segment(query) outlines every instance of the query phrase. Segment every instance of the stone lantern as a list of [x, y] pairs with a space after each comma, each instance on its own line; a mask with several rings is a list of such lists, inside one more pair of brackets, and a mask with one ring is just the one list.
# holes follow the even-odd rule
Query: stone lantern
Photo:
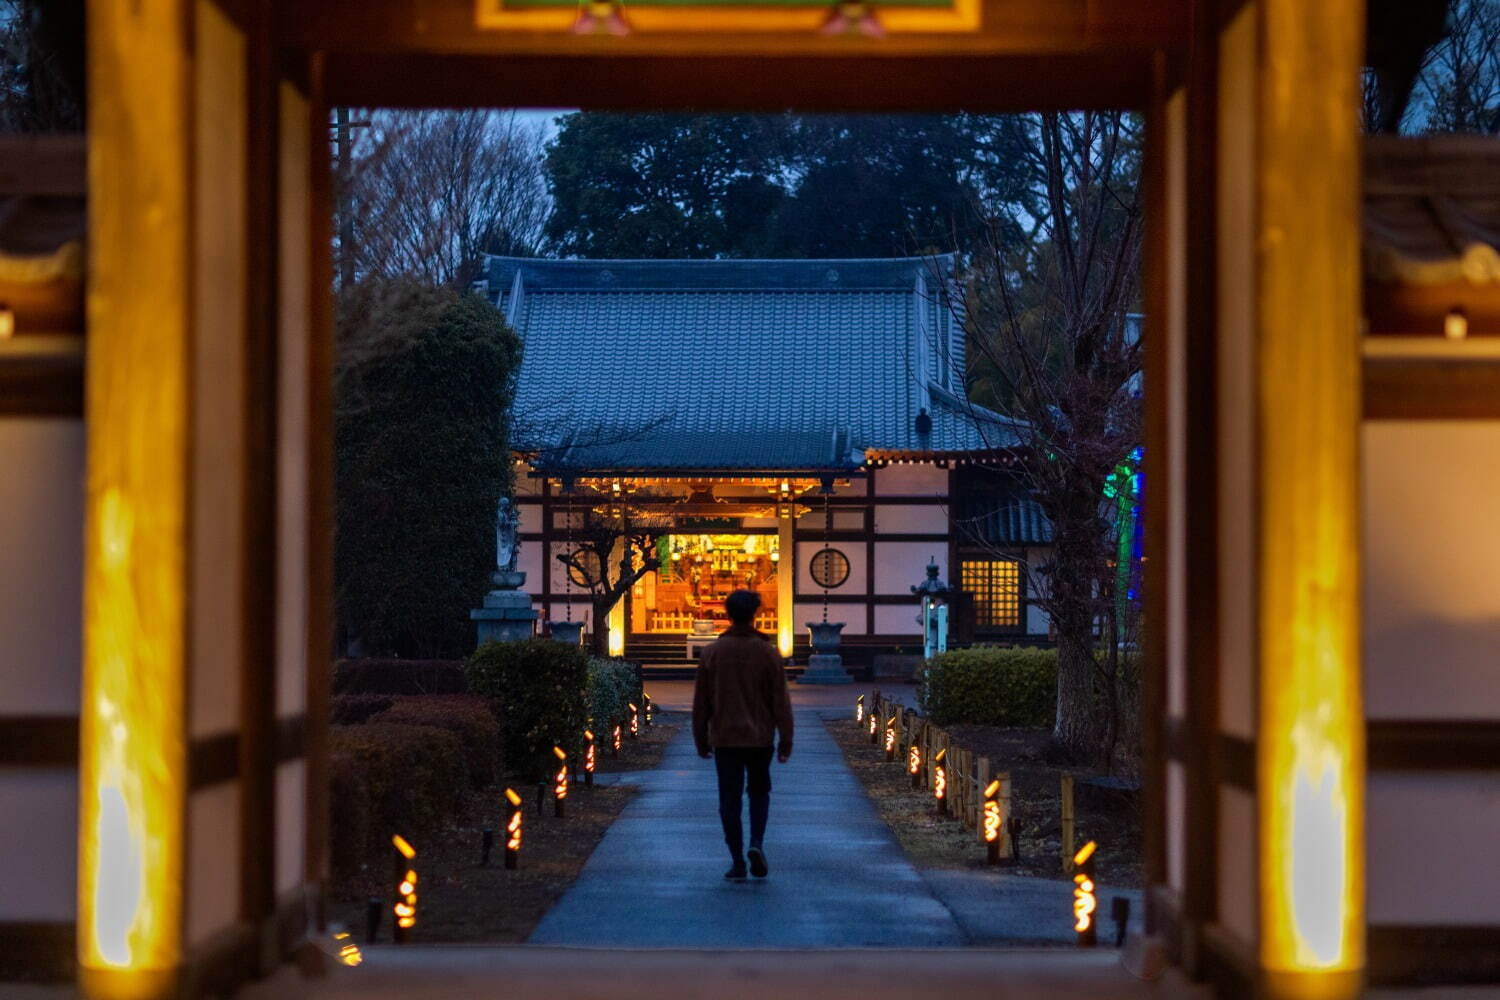
[[939, 578], [940, 568], [934, 558], [930, 559], [924, 579], [917, 585], [911, 587], [912, 593], [921, 599], [921, 611], [916, 621], [922, 626], [924, 660], [947, 650], [949, 610], [947, 599], [949, 592], [949, 585]]

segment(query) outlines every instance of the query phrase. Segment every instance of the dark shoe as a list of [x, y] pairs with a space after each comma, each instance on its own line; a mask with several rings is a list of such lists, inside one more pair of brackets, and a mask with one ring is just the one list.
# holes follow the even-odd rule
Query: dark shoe
[[769, 871], [765, 855], [762, 849], [758, 847], [752, 847], [747, 851], [750, 873], [758, 878], [765, 878]]
[[747, 877], [746, 868], [744, 862], [736, 862], [724, 875], [725, 879], [733, 881], [745, 881]]

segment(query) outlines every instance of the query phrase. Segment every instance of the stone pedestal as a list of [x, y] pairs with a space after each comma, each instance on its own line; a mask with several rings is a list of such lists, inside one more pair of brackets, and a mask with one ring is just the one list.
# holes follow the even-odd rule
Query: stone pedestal
[[576, 646], [581, 644], [581, 634], [585, 624], [581, 621], [553, 621], [549, 623], [550, 636], [553, 640], [568, 643]]
[[486, 595], [481, 608], [471, 610], [470, 619], [476, 623], [478, 645], [491, 641], [521, 641], [532, 637], [538, 613], [533, 609], [531, 596], [518, 588], [525, 583], [525, 573], [510, 571], [498, 571], [491, 576], [497, 588]]
[[841, 655], [837, 652], [844, 623], [821, 622], [808, 625], [814, 653], [809, 657], [807, 668], [797, 681], [802, 684], [851, 684], [854, 678], [843, 668]]

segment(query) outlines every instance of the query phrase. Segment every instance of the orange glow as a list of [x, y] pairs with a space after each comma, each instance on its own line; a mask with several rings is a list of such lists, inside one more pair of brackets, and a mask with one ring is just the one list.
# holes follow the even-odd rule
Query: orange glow
[[933, 790], [935, 799], [940, 800], [945, 799], [947, 782], [945, 761], [946, 749], [942, 749], [936, 754], [933, 760], [934, 767], [933, 774]]
[[392, 843], [401, 854], [408, 860], [414, 858], [416, 853], [413, 847], [401, 835], [394, 835], [392, 838]]
[[591, 773], [595, 772], [596, 768], [596, 752], [595, 737], [592, 731], [585, 730], [586, 743], [584, 765], [586, 772]]
[[511, 808], [509, 817], [507, 821], [507, 840], [506, 847], [508, 851], [519, 851], [522, 841], [522, 812], [520, 808], [522, 801], [521, 797], [511, 788], [507, 788], [504, 793]]
[[910, 745], [908, 753], [908, 774], [915, 776], [920, 772], [921, 764], [921, 750], [918, 744], [914, 743]]
[[418, 899], [416, 889], [418, 877], [414, 869], [407, 869], [402, 881], [398, 884], [398, 900], [393, 908], [398, 928], [405, 930], [414, 926], [416, 922], [416, 908]]
[[639, 722], [639, 708], [634, 704], [629, 704], [628, 707], [630, 712], [629, 719], [629, 728], [632, 736], [638, 736], [640, 727]]
[[1094, 881], [1085, 873], [1079, 873], [1074, 876], [1075, 885], [1073, 910], [1075, 919], [1074, 930], [1079, 933], [1087, 932], [1093, 923], [1093, 914], [1097, 906]]
[[1001, 807], [997, 797], [1001, 784], [1000, 780], [993, 780], [984, 791], [983, 836], [986, 843], [993, 843], [999, 839], [1002, 823]]
[[612, 744], [613, 750], [617, 755], [620, 750], [622, 745], [622, 726], [616, 725], [613, 730], [612, 737]]
[[569, 782], [567, 755], [560, 747], [554, 746], [553, 753], [561, 763], [554, 779], [554, 787], [553, 791], [555, 800], [561, 801], [567, 797]]
[[887, 755], [894, 754], [896, 735], [895, 727], [896, 717], [893, 717], [887, 721], [885, 732], [885, 740], [884, 744]]
[[1095, 841], [1089, 841], [1076, 853], [1073, 860], [1075, 866], [1081, 866], [1094, 854], [1097, 846]]
[[855, 713], [855, 720], [857, 724], [862, 724], [864, 719], [865, 710], [864, 701], [864, 695], [859, 695], [856, 700]]

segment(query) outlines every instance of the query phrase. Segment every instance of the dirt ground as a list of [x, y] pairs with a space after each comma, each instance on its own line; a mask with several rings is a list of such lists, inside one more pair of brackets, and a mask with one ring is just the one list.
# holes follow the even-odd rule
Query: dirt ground
[[[1010, 770], [1012, 785], [1012, 808], [1019, 825], [1019, 859], [1011, 872], [1054, 878], [1064, 875], [1061, 857], [1061, 776], [1067, 772], [1081, 779], [1088, 771], [1075, 767], [1066, 768], [1047, 763], [1044, 758], [1049, 735], [1046, 729], [1022, 729], [979, 726], [948, 726], [955, 745], [989, 757], [997, 771]], [[913, 789], [902, 763], [886, 763], [882, 749], [868, 742], [868, 737], [851, 719], [825, 721], [825, 726], [842, 749], [848, 763], [914, 863], [920, 868], [984, 868], [986, 853], [977, 833], [950, 817], [937, 815], [929, 791]], [[1100, 877], [1115, 886], [1140, 887], [1143, 878], [1139, 808], [1117, 802], [1107, 808], [1077, 809], [1075, 843], [1079, 847], [1091, 839], [1098, 841], [1097, 868]]]
[[[515, 943], [524, 941], [555, 900], [572, 884], [609, 826], [636, 792], [628, 785], [586, 787], [578, 781], [569, 792], [564, 819], [554, 818], [550, 796], [539, 816], [536, 806], [536, 785], [517, 785], [513, 776], [510, 782], [524, 798], [523, 846], [517, 871], [504, 869], [504, 786], [469, 791], [436, 842], [416, 844], [415, 867], [419, 875], [418, 923], [409, 941], [429, 943]], [[331, 902], [331, 920], [345, 925], [362, 943], [365, 939], [367, 899], [381, 899], [380, 941], [391, 941], [394, 885], [373, 871], [358, 885], [339, 886]], [[634, 741], [625, 739], [619, 759], [612, 758], [606, 745], [600, 748], [599, 773], [649, 770], [657, 766], [677, 727], [656, 723]], [[482, 829], [495, 829], [495, 844], [489, 867], [480, 867]]]

